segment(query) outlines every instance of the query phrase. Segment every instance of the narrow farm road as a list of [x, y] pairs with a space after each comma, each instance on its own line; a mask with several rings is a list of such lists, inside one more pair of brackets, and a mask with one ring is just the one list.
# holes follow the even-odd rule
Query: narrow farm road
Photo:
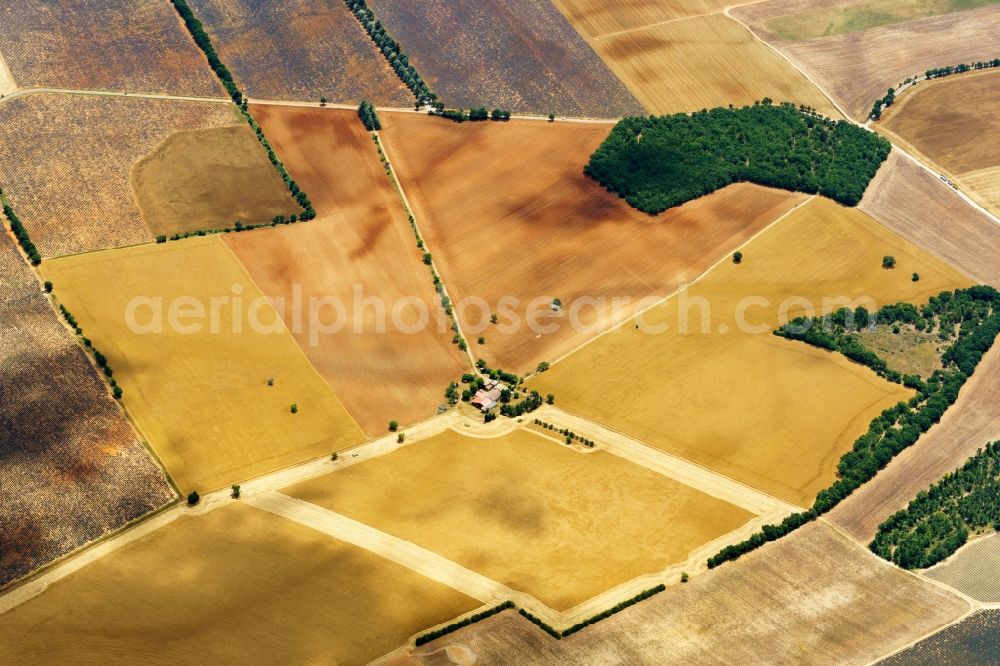
[[[59, 94], [89, 96], [130, 97], [146, 99], [155, 99], [198, 102], [225, 104], [232, 104], [231, 100], [226, 97], [207, 97], [185, 96], [155, 93], [143, 93], [100, 90], [88, 90], [53, 88], [20, 88], [0, 98], [0, 103], [24, 96], [35, 94]], [[2, 78], [2, 72], [0, 72], [0, 78]]]

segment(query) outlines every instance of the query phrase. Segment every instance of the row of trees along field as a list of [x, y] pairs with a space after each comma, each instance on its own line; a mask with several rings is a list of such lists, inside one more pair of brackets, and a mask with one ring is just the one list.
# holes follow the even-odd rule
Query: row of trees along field
[[[964, 63], [956, 65], [929, 69], [925, 71], [925, 78], [929, 80], [971, 71], [1000, 67], [1000, 58], [987, 61], [979, 61], [969, 64]], [[909, 77], [895, 87], [889, 88], [885, 96], [875, 101], [869, 116], [873, 120], [879, 120], [884, 110], [895, 103], [897, 88], [916, 82], [913, 77]]]
[[584, 172], [643, 212], [656, 214], [739, 181], [810, 193], [817, 193], [847, 205], [856, 205], [892, 147], [888, 141], [847, 121], [833, 121], [806, 108], [785, 103], [775, 106], [767, 99], [743, 108], [718, 108], [689, 114], [624, 118], [591, 157]]
[[905, 509], [896, 513], [882, 524], [870, 547], [874, 553], [907, 569], [924, 568], [931, 566], [951, 555], [967, 541], [970, 531], [1000, 528], [1000, 440], [989, 444], [968, 460], [963, 467], [948, 475], [925, 492], [921, 492]]
[[431, 90], [414, 66], [410, 62], [408, 56], [402, 52], [400, 45], [385, 29], [372, 10], [367, 7], [365, 0], [345, 0], [347, 5], [385, 57], [389, 64], [400, 79], [412, 92], [416, 100], [415, 106], [419, 107], [425, 104], [432, 103], [437, 99], [437, 95]]
[[0, 199], [3, 199], [3, 208], [4, 214], [8, 221], [15, 237], [32, 265], [38, 266], [43, 259], [32, 241], [28, 232], [12, 208], [3, 196], [2, 190], [0, 190]]
[[[777, 525], [768, 525], [745, 541], [725, 548], [708, 560], [708, 567], [713, 568], [783, 536], [831, 509], [870, 479], [902, 450], [916, 443], [920, 436], [939, 420], [957, 398], [961, 388], [1000, 333], [1000, 292], [990, 286], [976, 286], [932, 297], [921, 309], [906, 303], [885, 306], [873, 314], [861, 307], [853, 311], [845, 308], [820, 318], [797, 318], [775, 331], [775, 335], [843, 353], [889, 380], [915, 389], [916, 393], [910, 400], [886, 409], [871, 422], [868, 429], [838, 463], [838, 479], [828, 488], [820, 491], [810, 511], [793, 514]], [[941, 357], [942, 368], [925, 380], [915, 375], [902, 375], [861, 342], [858, 333], [863, 327], [905, 325], [937, 334], [941, 341], [950, 341]]]

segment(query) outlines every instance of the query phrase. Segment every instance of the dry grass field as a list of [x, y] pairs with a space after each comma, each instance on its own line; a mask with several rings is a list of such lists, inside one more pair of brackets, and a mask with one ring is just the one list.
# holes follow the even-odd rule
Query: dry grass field
[[674, 21], [592, 39], [593, 46], [651, 114], [687, 112], [731, 104], [741, 107], [768, 96], [777, 102], [788, 101], [814, 107], [822, 113], [836, 118], [841, 116], [823, 93], [786, 61], [758, 40], [742, 25], [721, 14]]
[[390, 33], [398, 40], [423, 78], [448, 106], [499, 108], [521, 112], [606, 118], [643, 113], [642, 107], [549, 0], [485, 0], [473, 3], [458, 3], [447, 0], [370, 0], [369, 4]]
[[1000, 288], [1000, 263], [994, 259], [1000, 255], [1000, 226], [959, 197], [949, 186], [911, 160], [893, 151], [868, 188], [859, 208], [888, 228], [960, 270], [974, 280]]
[[602, 0], [553, 0], [554, 3], [580, 33], [590, 40], [611, 33], [631, 30], [692, 16], [698, 16], [719, 11], [729, 4], [729, 0], [674, 0], [667, 3], [656, 0], [625, 0], [621, 2], [609, 3]]
[[[271, 307], [221, 240], [213, 237], [100, 252], [42, 262], [43, 277], [54, 282], [57, 298], [74, 314], [87, 334], [108, 359], [125, 393], [123, 402], [181, 490], [206, 492], [362, 441], [364, 435], [302, 353]], [[298, 404], [299, 413], [291, 414], [291, 404]]]
[[1000, 214], [1000, 112], [996, 111], [1000, 103], [1000, 73], [987, 70], [921, 83], [918, 88], [903, 95], [898, 103], [887, 110], [877, 126], [879, 130], [947, 173], [983, 205], [996, 214]]
[[57, 319], [31, 272], [15, 250], [11, 239], [4, 233], [0, 240], [0, 460], [0, 587], [100, 536], [169, 502], [175, 497], [163, 473], [139, 441], [80, 348]]
[[230, 126], [240, 122], [233, 108], [227, 105], [150, 99], [45, 94], [35, 94], [4, 103], [0, 119], [0, 185], [45, 258], [152, 241], [154, 237], [144, 223], [130, 189], [129, 176], [132, 166], [177, 131]]
[[1000, 535], [995, 533], [969, 544], [944, 562], [924, 572], [927, 577], [944, 583], [953, 587], [967, 595], [983, 602], [1000, 603]]
[[415, 649], [410, 656], [419, 664], [444, 665], [451, 663], [441, 648], [460, 645], [476, 657], [476, 663], [589, 664], [653, 663], [692, 664], [818, 663], [865, 664], [963, 616], [969, 605], [960, 598], [889, 565], [821, 523], [808, 525], [794, 534], [715, 571], [670, 589], [558, 642], [515, 614], [510, 611]]
[[52, 87], [73, 89], [126, 91], [222, 97], [224, 93], [201, 52], [193, 41], [170, 3], [145, 0], [19, 0], [0, 4], [0, 49], [19, 87]]
[[[384, 143], [447, 287], [456, 302], [475, 297], [486, 300], [487, 318], [473, 305], [458, 312], [475, 355], [517, 372], [534, 370], [539, 361], [553, 361], [601, 331], [627, 319], [643, 306], [667, 296], [803, 200], [805, 196], [741, 183], [652, 218], [636, 210], [583, 175], [583, 166], [610, 131], [610, 124], [546, 124], [532, 121], [456, 125], [427, 116], [383, 113]], [[539, 327], [558, 323], [558, 330], [540, 333], [525, 324], [536, 297], [547, 313], [552, 298], [560, 298], [566, 306], [558, 317], [538, 318]], [[510, 311], [523, 325], [500, 328], [513, 320], [504, 314], [496, 327], [488, 325], [488, 311], [498, 311], [505, 296], [518, 299]], [[575, 318], [581, 325], [574, 328], [570, 315], [576, 302]], [[627, 299], [616, 312], [614, 298]], [[487, 344], [476, 344], [480, 329]]]
[[[449, 382], [470, 369], [468, 359], [451, 342], [452, 334], [433, 287], [398, 197], [379, 162], [373, 142], [353, 111], [257, 106], [252, 109], [287, 168], [312, 199], [319, 217], [312, 222], [247, 234], [229, 234], [225, 239], [257, 284], [269, 296], [283, 298], [288, 307], [278, 308], [305, 354], [369, 435], [384, 433], [389, 419], [410, 423], [433, 415]], [[335, 331], [338, 315], [333, 307], [317, 309], [318, 326], [309, 326], [309, 303], [311, 299], [332, 298], [344, 304], [343, 326]], [[419, 315], [418, 302], [428, 314], [428, 326], [415, 331]], [[384, 318], [374, 305], [364, 305], [360, 299], [376, 299], [384, 305]], [[293, 304], [297, 293], [303, 304], [299, 319]], [[393, 324], [393, 311], [400, 313], [399, 325]]]
[[474, 438], [449, 430], [430, 439], [367, 462], [342, 469], [283, 491], [287, 495], [314, 503], [414, 543], [517, 590], [529, 593], [560, 612], [640, 575], [657, 572], [686, 559], [691, 551], [753, 519], [753, 514], [605, 452], [582, 453], [523, 429], [492, 439]]
[[100, 559], [0, 617], [0, 661], [7, 663], [64, 663], [69, 662], [110, 663], [272, 662], [364, 664], [398, 647], [414, 634], [478, 607], [476, 601], [377, 556], [271, 514], [235, 502], [206, 515], [182, 517], [146, 537]]
[[386, 106], [412, 107], [414, 97], [396, 75], [342, 0], [290, 0], [262, 3], [257, 0], [190, 0], [190, 4], [205, 25], [219, 54], [250, 97], [259, 99], [316, 101], [325, 96], [333, 102], [355, 104], [364, 99]]
[[942, 631], [883, 661], [879, 662], [880, 666], [938, 666], [942, 664], [967, 666], [976, 666], [984, 664], [994, 664], [1000, 651], [1000, 610], [995, 609], [980, 611], [961, 622]]
[[145, 223], [153, 235], [164, 235], [231, 226], [237, 220], [246, 225], [270, 222], [275, 215], [287, 215], [301, 211], [248, 124], [235, 126], [185, 131], [172, 134], [151, 153], [133, 165], [130, 178], [132, 191]]
[[[802, 41], [787, 42], [767, 27], [787, 13], [792, 14], [803, 4], [795, 1], [777, 0], [734, 9], [732, 15], [772, 43], [807, 72], [856, 120], [865, 120], [875, 99], [883, 96], [887, 88], [930, 68], [996, 57], [994, 46], [1000, 39], [1000, 5], [994, 4], [964, 11], [958, 11]], [[807, 5], [827, 7], [835, 3], [821, 2]]]
[[895, 512], [902, 509], [920, 492], [961, 466], [985, 444], [1000, 437], [1000, 414], [995, 406], [1000, 403], [1000, 344], [995, 344], [984, 357], [976, 371], [963, 387], [956, 402], [945, 414], [940, 423], [934, 426], [913, 445], [899, 454], [873, 479], [857, 490], [828, 514], [830, 520], [859, 540], [867, 543], [874, 537], [879, 525]]
[[[815, 197], [746, 245], [742, 264], [722, 263], [677, 296], [579, 350], [528, 383], [543, 393], [553, 392], [562, 408], [588, 417], [798, 505], [809, 506], [817, 492], [834, 481], [837, 461], [879, 412], [911, 394], [840, 355], [770, 335], [786, 308], [788, 318], [802, 314], [806, 303], [820, 313], [846, 305], [891, 303], [903, 300], [920, 303], [943, 290], [969, 285], [960, 274], [884, 229], [862, 213]], [[883, 255], [895, 255], [898, 267], [891, 272], [880, 268]], [[923, 277], [915, 284], [909, 277], [915, 270]]]
[[943, 370], [941, 357], [947, 345], [939, 340], [936, 335], [916, 330], [912, 325], [899, 328], [899, 332], [894, 332], [894, 328], [887, 325], [881, 325], [872, 330], [862, 330], [858, 336], [865, 346], [886, 361], [892, 369], [903, 374], [915, 374], [928, 379], [937, 370]]

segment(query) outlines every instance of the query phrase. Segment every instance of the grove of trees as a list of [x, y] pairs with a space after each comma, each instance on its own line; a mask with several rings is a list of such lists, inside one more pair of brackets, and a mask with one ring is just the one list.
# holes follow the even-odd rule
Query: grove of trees
[[358, 108], [358, 115], [365, 128], [369, 131], [376, 131], [381, 129], [381, 125], [374, 106], [366, 100], [362, 100]]
[[810, 193], [817, 193], [847, 205], [856, 205], [892, 147], [889, 142], [873, 133], [845, 121], [835, 121], [789, 103], [774, 105], [767, 99], [743, 108], [717, 108], [689, 114], [624, 118], [591, 157], [584, 172], [643, 212], [656, 214], [739, 181]]

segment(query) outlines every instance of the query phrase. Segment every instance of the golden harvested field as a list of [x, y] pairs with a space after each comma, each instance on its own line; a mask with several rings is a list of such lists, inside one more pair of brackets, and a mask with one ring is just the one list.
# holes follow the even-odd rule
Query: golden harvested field
[[989, 284], [1000, 289], [1000, 263], [994, 259], [1000, 255], [1000, 225], [970, 205], [938, 178], [897, 151], [893, 151], [868, 188], [859, 208], [888, 228], [960, 270], [976, 282]]
[[47, 94], [34, 94], [4, 103], [0, 115], [0, 185], [44, 258], [153, 241], [153, 236], [144, 223], [128, 182], [132, 166], [177, 131], [231, 126], [241, 122], [231, 105], [148, 99]]
[[[310, 196], [319, 216], [315, 221], [252, 233], [230, 234], [224, 239], [262, 290], [270, 296], [286, 299], [281, 313], [307, 357], [369, 435], [383, 434], [390, 419], [406, 424], [429, 417], [443, 400], [446, 385], [471, 368], [467, 359], [452, 343], [450, 327], [438, 319], [445, 317], [397, 195], [378, 160], [375, 145], [353, 111], [255, 105], [253, 111], [290, 173]], [[336, 331], [338, 316], [334, 306], [317, 306], [314, 326], [309, 316], [311, 299], [332, 299], [343, 304], [342, 326]], [[361, 299], [376, 299], [384, 308], [384, 318], [375, 305], [364, 305]], [[418, 328], [420, 309], [427, 313], [427, 326]], [[297, 297], [303, 303], [298, 315], [293, 304]], [[399, 313], [397, 326], [392, 312]]]
[[193, 41], [170, 3], [145, 0], [19, 0], [0, 4], [0, 49], [19, 87], [52, 87], [74, 89], [127, 91], [222, 97], [224, 93], [202, 53]]
[[178, 132], [170, 136], [152, 152], [133, 166], [130, 179], [133, 193], [145, 224], [153, 235], [164, 235], [231, 226], [237, 220], [245, 225], [270, 222], [275, 215], [289, 215], [301, 211], [248, 124], [235, 126]]
[[860, 541], [867, 543], [875, 536], [878, 526], [896, 512], [904, 508], [919, 493], [960, 467], [985, 444], [1000, 437], [1000, 413], [995, 406], [1000, 403], [1000, 344], [994, 344], [984, 357], [976, 371], [963, 387], [955, 404], [950, 407], [938, 424], [934, 426], [913, 445], [899, 454], [871, 480], [853, 493], [830, 512], [827, 518]]
[[755, 38], [751, 32], [725, 15], [719, 14], [675, 21], [593, 39], [591, 44], [651, 114], [668, 114], [729, 105], [743, 106], [768, 96], [777, 102], [788, 101], [813, 107], [823, 114], [836, 118], [841, 116], [823, 93], [781, 57]]
[[[834, 481], [837, 462], [879, 412], [911, 394], [840, 355], [770, 335], [785, 308], [787, 317], [798, 316], [812, 306], [817, 314], [847, 305], [892, 303], [904, 300], [921, 304], [932, 294], [970, 284], [962, 275], [882, 228], [864, 214], [815, 197], [746, 245], [742, 264], [722, 263], [679, 295], [567, 357], [528, 383], [535, 390], [554, 393], [561, 407], [613, 427], [661, 449], [693, 461], [800, 506], [809, 506], [818, 491]], [[891, 272], [880, 268], [883, 255], [895, 255], [898, 267]], [[919, 283], [910, 281], [912, 271], [922, 274]]]
[[315, 101], [324, 96], [337, 103], [357, 104], [364, 98], [378, 105], [413, 107], [414, 97], [394, 72], [344, 2], [336, 0], [284, 0], [280, 2], [262, 3], [257, 0], [190, 0], [190, 4], [207, 29], [219, 54], [250, 97], [257, 99]]
[[514, 589], [529, 593], [560, 612], [640, 575], [657, 572], [686, 559], [691, 550], [737, 528], [753, 518], [753, 514], [605, 452], [583, 453], [523, 429], [494, 439], [471, 438], [450, 430], [430, 439], [367, 462], [355, 465], [281, 491], [360, 521], [428, 549]]
[[[740, 183], [652, 218], [634, 209], [583, 174], [583, 166], [610, 131], [611, 125], [523, 122], [455, 124], [421, 115], [382, 113], [384, 143], [444, 281], [456, 302], [469, 301], [468, 307], [457, 310], [474, 355], [516, 372], [533, 371], [540, 361], [552, 361], [691, 280], [804, 199], [802, 195]], [[537, 327], [527, 326], [527, 314], [539, 308], [550, 316], [537, 318]], [[553, 297], [561, 299], [565, 309], [555, 318], [548, 310]], [[499, 312], [505, 298], [518, 299], [508, 309], [511, 317]], [[489, 312], [500, 313], [499, 326], [488, 325]], [[485, 313], [471, 299], [483, 300]], [[476, 344], [480, 334], [486, 338], [485, 346]], [[623, 299], [617, 312], [614, 299]]]
[[968, 544], [957, 553], [944, 562], [924, 572], [927, 577], [947, 584], [980, 601], [995, 603], [1000, 602], [1000, 536], [995, 533]]
[[[43, 276], [55, 284], [55, 295], [75, 316], [96, 347], [106, 355], [125, 394], [123, 402], [181, 490], [206, 492], [362, 441], [363, 434], [302, 353], [269, 304], [221, 240], [214, 236], [96, 253], [42, 262]], [[292, 403], [299, 405], [297, 415], [290, 412]]]
[[235, 502], [205, 515], [184, 516], [145, 537], [94, 562], [0, 617], [0, 662], [17, 663], [115, 662], [173, 663], [272, 662], [364, 664], [404, 644], [411, 635], [476, 608], [480, 603], [364, 550], [330, 538], [298, 524]]
[[674, 0], [668, 3], [657, 0], [625, 0], [609, 4], [603, 0], [553, 0], [553, 2], [581, 34], [591, 39], [615, 32], [640, 28], [656, 23], [661, 23], [691, 16], [696, 16], [719, 11], [729, 4], [728, 0]]
[[0, 238], [0, 480], [0, 541], [0, 587], [63, 555], [169, 502], [175, 497], [164, 474], [145, 449], [80, 348], [60, 324], [30, 270], [15, 249], [6, 232]]
[[937, 166], [993, 212], [1000, 213], [1000, 112], [996, 111], [1000, 103], [1000, 72], [986, 70], [920, 83], [917, 88], [904, 94], [898, 103], [888, 109], [877, 126], [880, 131]]
[[793, 13], [797, 3], [778, 0], [733, 9], [733, 16], [772, 43], [801, 67], [857, 121], [866, 119], [874, 101], [884, 95], [887, 88], [930, 68], [995, 58], [995, 46], [1000, 39], [1000, 5], [994, 4], [964, 11], [959, 11], [803, 41], [789, 42], [769, 30], [767, 25], [785, 12]]
[[449, 665], [441, 647], [460, 645], [476, 656], [476, 663], [589, 664], [660, 663], [701, 665], [707, 663], [730, 664], [786, 663], [864, 664], [870, 662], [962, 617], [969, 605], [959, 597], [883, 562], [821, 523], [814, 523], [733, 563], [668, 590], [557, 642], [516, 614], [510, 611], [422, 646], [410, 655], [418, 664]]

